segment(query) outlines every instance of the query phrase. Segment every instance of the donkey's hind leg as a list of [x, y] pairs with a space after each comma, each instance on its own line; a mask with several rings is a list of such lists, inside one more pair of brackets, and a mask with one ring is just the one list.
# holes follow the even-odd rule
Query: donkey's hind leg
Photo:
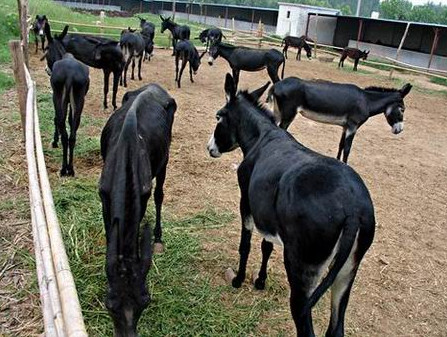
[[357, 239], [347, 260], [338, 274], [331, 288], [331, 314], [330, 323], [326, 332], [325, 337], [344, 337], [344, 322], [345, 314], [351, 290], [358, 268], [362, 256], [359, 257], [356, 251], [358, 239]]
[[141, 81], [142, 80], [141, 71], [142, 62], [144, 57], [144, 51], [143, 54], [139, 57], [138, 68], [138, 79]]
[[350, 150], [352, 145], [353, 139], [356, 133], [357, 129], [357, 127], [348, 127], [347, 131], [346, 129], [346, 134], [344, 143], [343, 154], [343, 162], [346, 163], [347, 163], [348, 157], [350, 153]]
[[154, 230], [154, 253], [160, 253], [163, 251], [162, 236], [161, 219], [161, 215], [162, 205], [164, 197], [164, 193], [163, 188], [166, 175], [166, 165], [156, 177], [156, 185], [154, 193], [154, 200], [156, 211], [156, 222]]
[[309, 294], [312, 293], [314, 285], [319, 276], [318, 270], [313, 268], [315, 266], [308, 266], [296, 259], [296, 254], [291, 254], [285, 246], [284, 251], [284, 262], [291, 290], [290, 297], [290, 306], [293, 318], [297, 331], [297, 336], [302, 337], [315, 337], [312, 320], [312, 315], [311, 308], [305, 308], [309, 299]]
[[342, 135], [340, 140], [339, 145], [337, 156], [337, 160], [340, 160], [341, 156], [344, 146], [346, 134], [346, 127], [344, 127], [343, 130]]
[[131, 80], [135, 80], [134, 72], [135, 68], [135, 57], [133, 57], [132, 60], [132, 67]]
[[265, 283], [267, 276], [267, 264], [273, 249], [273, 243], [269, 242], [264, 239], [263, 240], [261, 244], [262, 256], [262, 261], [260, 270], [258, 274], [258, 276], [254, 283], [255, 288], [259, 290], [263, 290], [265, 287]]
[[53, 140], [52, 144], [52, 148], [57, 148], [58, 146], [59, 136], [57, 120], [57, 116], [55, 116], [54, 120], [54, 124], [55, 128]]
[[267, 69], [268, 74], [271, 79], [273, 83], [279, 82], [280, 80], [279, 76], [278, 75], [279, 68], [280, 64], [279, 64], [275, 67], [271, 65], [268, 66]]
[[177, 85], [178, 83], [178, 88], [182, 87], [181, 86], [181, 78], [184, 70], [186, 66], [186, 64], [188, 61], [186, 60], [186, 56], [184, 55], [182, 55], [182, 63], [178, 78]]

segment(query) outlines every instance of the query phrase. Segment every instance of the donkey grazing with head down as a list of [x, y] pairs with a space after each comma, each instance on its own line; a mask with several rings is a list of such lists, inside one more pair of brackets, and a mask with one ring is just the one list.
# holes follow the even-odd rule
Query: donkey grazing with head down
[[[89, 87], [89, 71], [88, 67], [74, 58], [72, 54], [66, 52], [62, 40], [69, 30], [67, 25], [61, 34], [53, 38], [49, 23], [45, 24], [45, 33], [48, 43], [47, 49], [44, 57], [47, 62], [47, 71], [51, 76], [50, 80], [53, 93], [53, 101], [55, 112], [55, 116], [54, 120], [55, 128], [54, 137], [52, 145], [55, 149], [58, 145], [59, 135], [60, 134], [63, 150], [63, 158], [62, 167], [60, 172], [61, 176], [74, 176], [73, 160], [74, 150], [76, 142], [76, 135], [80, 122], [85, 100]], [[70, 128], [70, 137], [67, 132], [66, 127], [67, 111]]]
[[[176, 78], [175, 79], [179, 89], [181, 86], [181, 78], [185, 67], [188, 62], [189, 64], [189, 69], [190, 79], [191, 83], [194, 83], [193, 77], [193, 73], [196, 74], [201, 63], [201, 59], [205, 54], [204, 52], [200, 57], [197, 50], [194, 46], [192, 42], [188, 40], [182, 40], [176, 44], [175, 51]], [[182, 63], [180, 71], [179, 73], [179, 63], [181, 59]]]
[[296, 57], [296, 60], [301, 60], [301, 50], [304, 48], [306, 52], [307, 59], [311, 59], [312, 55], [311, 50], [311, 46], [306, 42], [306, 38], [303, 34], [303, 36], [299, 37], [288, 36], [283, 39], [281, 45], [282, 47], [284, 44], [283, 53], [284, 55], [287, 60], [287, 51], [289, 47], [294, 47], [298, 49]]
[[267, 72], [273, 83], [280, 81], [278, 74], [279, 68], [282, 65], [281, 79], [284, 75], [285, 59], [281, 52], [275, 49], [264, 50], [245, 47], [234, 46], [222, 43], [215, 43], [209, 50], [209, 65], [213, 65], [215, 59], [220, 56], [228, 62], [232, 70], [234, 80], [237, 88], [239, 80], [239, 75], [241, 70], [253, 72], [267, 68]]
[[311, 309], [331, 286], [331, 320], [325, 337], [339, 337], [344, 335], [344, 318], [351, 290], [360, 262], [374, 239], [375, 219], [373, 205], [368, 191], [360, 177], [352, 168], [337, 161], [314, 152], [299, 143], [283, 129], [277, 127], [271, 113], [263, 108], [258, 101], [267, 85], [251, 93], [243, 92], [236, 93], [236, 87], [231, 75], [227, 74], [225, 85], [227, 104], [217, 112], [217, 125], [208, 144], [208, 151], [213, 158], [240, 147], [244, 157], [237, 172], [241, 196], [240, 205], [242, 228], [239, 250], [240, 255], [239, 270], [235, 276], [230, 268], [226, 273], [234, 288], [240, 287], [245, 278], [252, 233], [254, 227], [264, 238], [262, 245], [262, 265], [255, 283], [256, 289], [264, 289], [267, 273], [267, 265], [274, 243], [283, 246], [284, 262], [290, 286], [290, 305], [298, 337], [314, 337]]
[[38, 39], [40, 36], [41, 44], [41, 48], [43, 52], [44, 50], [45, 38], [45, 26], [48, 22], [46, 15], [36, 15], [35, 21], [33, 22], [32, 27], [32, 31], [34, 35], [35, 41], [35, 51], [37, 54], [38, 50]]
[[344, 66], [344, 60], [348, 57], [354, 60], [354, 66], [353, 70], [357, 72], [357, 67], [360, 59], [366, 60], [368, 55], [370, 51], [366, 51], [366, 50], [362, 51], [356, 48], [353, 48], [347, 47], [343, 49], [339, 62], [338, 66], [340, 69], [340, 64], [343, 68]]
[[362, 89], [354, 85], [321, 81], [308, 81], [293, 77], [289, 77], [275, 84], [269, 91], [267, 101], [272, 104], [276, 119], [282, 129], [287, 129], [296, 116], [298, 112], [308, 118], [318, 122], [342, 126], [343, 130], [337, 154], [337, 160], [343, 155], [343, 162], [347, 162], [354, 136], [359, 128], [371, 117], [383, 113], [388, 123], [392, 128], [392, 134], [399, 134], [403, 129], [403, 116], [405, 109], [404, 99], [413, 87], [408, 83], [400, 89], [392, 89], [376, 87], [369, 87]]
[[189, 26], [185, 25], [181, 26], [176, 23], [169, 18], [171, 17], [165, 18], [161, 15], [160, 16], [161, 21], [162, 19], [161, 28], [161, 33], [163, 33], [167, 29], [171, 32], [172, 36], [172, 42], [173, 52], [172, 56], [176, 55], [175, 54], [175, 47], [179, 39], [180, 40], [189, 40], [190, 38], [190, 30]]
[[146, 283], [147, 274], [151, 265], [152, 249], [150, 227], [146, 224], [140, 231], [140, 224], [143, 219], [152, 188], [152, 180], [156, 179], [154, 197], [156, 212], [156, 223], [154, 233], [154, 251], [162, 250], [161, 235], [161, 211], [163, 199], [163, 188], [168, 160], [174, 114], [176, 110], [176, 101], [162, 88], [156, 84], [150, 84], [129, 94], [121, 107], [108, 119], [101, 136], [101, 153], [104, 163], [99, 185], [107, 242], [106, 271], [108, 283], [106, 306], [114, 323], [115, 337], [137, 337], [137, 323], [144, 309], [148, 306], [150, 299]]

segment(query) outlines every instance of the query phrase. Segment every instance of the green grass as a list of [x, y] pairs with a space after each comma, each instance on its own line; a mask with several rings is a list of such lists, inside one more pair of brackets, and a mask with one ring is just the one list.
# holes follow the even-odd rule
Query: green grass
[[0, 72], [0, 94], [2, 94], [5, 90], [9, 89], [14, 86], [14, 81], [12, 77], [8, 75], [1, 71]]
[[[153, 300], [142, 316], [139, 326], [139, 332], [145, 336], [247, 336], [255, 329], [263, 312], [268, 311], [271, 305], [269, 296], [255, 301], [236, 301], [228, 303], [222, 300], [225, 294], [237, 292], [226, 286], [215, 286], [208, 277], [200, 274], [200, 238], [204, 236], [206, 229], [229, 223], [233, 218], [233, 214], [211, 210], [207, 210], [186, 218], [176, 219], [169, 215], [164, 214], [163, 235], [166, 249], [164, 254], [154, 256], [154, 263], [148, 277], [149, 289]], [[62, 179], [53, 188], [55, 203], [71, 265], [90, 336], [109, 336], [112, 329], [112, 325], [104, 305], [106, 282], [104, 270], [105, 260], [105, 241], [100, 202], [97, 191], [97, 178]], [[147, 218], [150, 223], [154, 223], [154, 215], [150, 210]], [[150, 203], [149, 210], [154, 209]]]
[[[66, 7], [56, 4], [52, 1], [48, 0], [30, 0], [30, 12], [35, 14], [40, 13], [45, 13], [51, 22], [52, 19], [59, 21], [88, 24], [95, 24], [99, 20], [99, 16], [83, 12], [76, 12]], [[142, 13], [137, 15], [139, 15], [154, 23], [156, 27], [155, 38], [155, 45], [164, 47], [169, 45], [168, 30], [163, 34], [160, 33], [161, 25], [161, 21], [158, 15], [147, 13]], [[136, 17], [107, 17], [107, 13], [104, 21], [104, 25], [119, 27], [128, 27], [139, 28], [139, 19]], [[184, 20], [175, 20], [180, 24], [188, 24], [191, 29], [191, 37], [196, 37], [205, 26]], [[72, 25], [68, 31], [100, 33], [100, 29], [95, 27], [85, 27]], [[103, 33], [114, 34], [113, 36], [105, 36], [117, 40], [122, 29], [103, 29]], [[64, 28], [64, 24], [58, 23], [52, 23], [52, 29], [56, 32], [60, 31]], [[198, 45], [202, 45], [199, 40], [191, 40]]]
[[447, 86], [447, 79], [434, 77], [430, 77], [430, 82], [441, 85], [446, 86]]
[[[163, 254], [154, 256], [153, 265], [148, 277], [148, 287], [152, 297], [152, 301], [140, 320], [139, 333], [143, 336], [242, 336], [256, 335], [261, 318], [270, 310], [274, 310], [279, 298], [287, 298], [287, 290], [273, 281], [269, 283], [269, 291], [256, 294], [246, 289], [237, 290], [225, 285], [217, 285], [212, 281], [215, 275], [205, 266], [219, 264], [217, 273], [223, 276], [223, 271], [229, 262], [228, 257], [218, 252], [211, 257], [205, 258], [201, 248], [201, 242], [209, 242], [215, 240], [220, 243], [222, 238], [210, 238], [207, 231], [229, 224], [235, 217], [233, 213], [205, 207], [202, 211], [190, 216], [178, 218], [165, 209], [163, 213], [163, 238], [166, 250]], [[98, 189], [98, 176], [90, 176], [79, 170], [76, 178], [59, 178], [55, 172], [51, 174], [52, 185], [54, 200], [70, 264], [75, 280], [89, 336], [110, 336], [113, 327], [104, 304], [107, 283], [104, 270], [105, 262], [105, 235]], [[54, 113], [50, 93], [40, 93], [38, 97], [38, 107], [47, 165], [52, 167], [60, 165], [61, 149], [51, 149], [49, 145], [52, 138]], [[82, 157], [99, 159], [99, 145], [97, 137], [87, 137], [86, 127], [81, 127], [78, 132], [78, 140], [75, 156], [75, 167]], [[81, 123], [89, 126], [96, 125], [98, 135], [105, 119], [83, 115]], [[153, 227], [154, 221], [153, 200], [150, 198], [146, 219]], [[236, 250], [230, 260], [235, 263], [238, 255]], [[269, 322], [276, 323], [277, 318], [270, 317]], [[3, 207], [12, 207], [12, 203]]]

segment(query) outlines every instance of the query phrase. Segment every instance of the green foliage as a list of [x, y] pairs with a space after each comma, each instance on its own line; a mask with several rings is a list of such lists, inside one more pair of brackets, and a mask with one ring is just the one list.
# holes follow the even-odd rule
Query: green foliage
[[387, 19], [404, 20], [418, 22], [441, 24], [447, 24], [447, 6], [440, 4], [435, 4], [432, 2], [427, 2], [426, 4], [418, 6], [412, 6], [412, 2], [405, 0], [384, 0], [380, 5], [380, 16]]
[[[344, 15], [351, 15], [356, 12], [357, 4], [357, 0], [290, 0], [286, 2], [292, 3], [296, 3], [324, 7], [340, 9]], [[216, 3], [220, 3], [236, 5], [241, 5], [263, 7], [278, 8], [278, 0], [213, 0], [205, 2]], [[379, 0], [363, 0], [361, 8], [361, 16], [370, 16], [372, 11], [379, 11]]]
[[3, 63], [8, 62], [10, 58], [9, 53], [8, 41], [15, 38], [18, 38], [19, 34], [19, 30], [17, 8], [17, 1], [7, 0], [0, 5], [0, 64]]
[[412, 2], [405, 0], [384, 0], [380, 5], [380, 13], [383, 18], [398, 20], [408, 20], [409, 18], [412, 7]]

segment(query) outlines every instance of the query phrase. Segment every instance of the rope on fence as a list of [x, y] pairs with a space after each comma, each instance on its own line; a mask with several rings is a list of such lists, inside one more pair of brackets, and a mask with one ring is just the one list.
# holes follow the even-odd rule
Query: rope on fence
[[26, 152], [28, 171], [33, 238], [35, 246], [36, 266], [44, 321], [45, 335], [52, 337], [87, 337], [86, 331], [76, 290], [63, 243], [62, 237], [56, 215], [44, 159], [40, 133], [37, 109], [35, 83], [32, 79], [26, 66], [24, 64], [26, 84], [28, 90], [26, 101]]

